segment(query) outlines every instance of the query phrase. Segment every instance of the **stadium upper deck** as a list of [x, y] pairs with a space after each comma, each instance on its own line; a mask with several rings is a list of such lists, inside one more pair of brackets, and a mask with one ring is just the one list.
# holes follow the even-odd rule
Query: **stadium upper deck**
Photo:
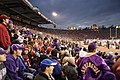
[[52, 21], [50, 20], [42, 14], [40, 14], [42, 13], [33, 6], [32, 5], [28, 0], [0, 0], [0, 14], [6, 14], [10, 16], [11, 18], [11, 19], [22, 22], [28, 24], [35, 26], [38, 26], [38, 24], [50, 24], [57, 25]]

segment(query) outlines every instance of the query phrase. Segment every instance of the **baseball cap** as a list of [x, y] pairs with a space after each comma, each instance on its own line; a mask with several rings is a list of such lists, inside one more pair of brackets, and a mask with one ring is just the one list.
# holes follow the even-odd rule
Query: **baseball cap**
[[9, 20], [9, 24], [13, 24], [13, 21], [11, 20]]
[[0, 14], [0, 19], [9, 19], [11, 18], [6, 15], [2, 14], [1, 16]]
[[7, 52], [7, 51], [2, 48], [0, 48], [0, 54], [3, 54]]
[[42, 68], [46, 68], [48, 66], [54, 66], [58, 63], [51, 61], [53, 60], [48, 59], [44, 59], [40, 64], [41, 69]]
[[92, 42], [94, 43], [90, 43], [88, 46], [88, 50], [91, 51], [97, 48], [97, 47], [96, 43]]
[[24, 46], [17, 44], [12, 44], [11, 47], [12, 52], [13, 51], [18, 49], [19, 50], [23, 50], [24, 48]]

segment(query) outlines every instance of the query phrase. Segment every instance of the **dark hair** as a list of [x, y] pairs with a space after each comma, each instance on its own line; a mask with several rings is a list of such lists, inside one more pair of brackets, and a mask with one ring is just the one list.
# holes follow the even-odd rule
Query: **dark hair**
[[60, 52], [56, 49], [54, 49], [51, 51], [51, 55], [57, 57], [57, 54]]
[[0, 23], [4, 22], [3, 21], [3, 19], [0, 19]]
[[116, 57], [116, 62], [120, 57], [120, 55]]
[[78, 47], [78, 44], [75, 44], [75, 47]]
[[61, 47], [61, 50], [66, 50], [68, 48], [66, 47]]
[[46, 68], [47, 67], [51, 67], [49, 65], [44, 68], [41, 68], [41, 71], [44, 72], [45, 72]]
[[107, 55], [106, 52], [103, 52], [102, 54], [102, 58], [105, 59], [106, 59]]
[[89, 49], [88, 48], [88, 52], [94, 52], [94, 48], [93, 50]]
[[117, 56], [118, 54], [116, 51], [115, 55]]
[[12, 41], [12, 44], [23, 44], [21, 43], [20, 42], [20, 41], [16, 39]]
[[84, 46], [83, 51], [87, 51], [87, 50]]
[[48, 40], [48, 37], [45, 37], [44, 40]]
[[10, 48], [10, 54], [14, 54], [13, 50]]
[[97, 54], [97, 55], [102, 56], [102, 52], [99, 51]]
[[[18, 51], [16, 50], [12, 50], [10, 47], [10, 54], [14, 54], [14, 51]], [[23, 51], [23, 50], [22, 49], [22, 51]]]
[[64, 50], [64, 47], [61, 47], [61, 50]]
[[46, 68], [41, 68], [41, 71], [44, 72], [45, 72]]

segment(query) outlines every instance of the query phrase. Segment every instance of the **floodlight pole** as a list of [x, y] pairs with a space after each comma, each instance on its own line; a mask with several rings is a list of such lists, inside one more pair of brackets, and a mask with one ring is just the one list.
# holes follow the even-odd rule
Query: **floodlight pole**
[[117, 37], [117, 26], [116, 28], [116, 39]]
[[111, 37], [111, 27], [110, 29], [110, 39]]

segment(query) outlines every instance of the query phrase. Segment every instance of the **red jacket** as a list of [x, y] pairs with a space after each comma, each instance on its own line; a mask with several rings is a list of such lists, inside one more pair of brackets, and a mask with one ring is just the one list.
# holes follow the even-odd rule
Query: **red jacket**
[[3, 49], [8, 49], [8, 45], [9, 47], [11, 43], [9, 34], [7, 30], [5, 25], [1, 23], [0, 24], [0, 47], [5, 48]]

